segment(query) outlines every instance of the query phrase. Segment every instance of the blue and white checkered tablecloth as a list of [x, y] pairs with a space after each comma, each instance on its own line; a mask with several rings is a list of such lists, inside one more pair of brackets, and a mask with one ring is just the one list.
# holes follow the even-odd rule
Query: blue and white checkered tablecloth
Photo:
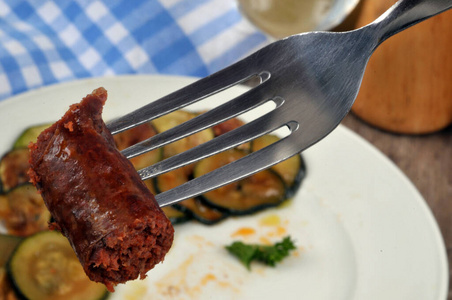
[[42, 86], [80, 78], [139, 73], [150, 74], [172, 74], [203, 77], [212, 73], [257, 50], [269, 42], [268, 38], [258, 31], [241, 16], [234, 0], [73, 0], [48, 1], [44, 0], [0, 0], [0, 100], [19, 93]]

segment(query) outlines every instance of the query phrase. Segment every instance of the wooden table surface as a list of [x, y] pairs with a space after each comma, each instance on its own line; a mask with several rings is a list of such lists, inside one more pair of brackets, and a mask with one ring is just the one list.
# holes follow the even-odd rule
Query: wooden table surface
[[[371, 143], [393, 161], [405, 174], [414, 184], [423, 196], [433, 213], [438, 223], [445, 241], [449, 262], [449, 271], [452, 271], [452, 151], [452, 126], [433, 134], [415, 136], [394, 134], [382, 131], [366, 124], [351, 113], [344, 120], [342, 124], [352, 130]], [[450, 279], [448, 299], [452, 299], [452, 282]]]

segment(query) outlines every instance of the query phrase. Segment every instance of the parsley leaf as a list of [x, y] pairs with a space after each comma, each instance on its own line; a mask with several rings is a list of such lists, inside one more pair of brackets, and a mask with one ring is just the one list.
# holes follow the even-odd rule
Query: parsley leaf
[[250, 265], [253, 260], [259, 261], [269, 266], [273, 267], [279, 262], [289, 255], [290, 251], [296, 249], [294, 244], [289, 235], [281, 241], [269, 246], [268, 245], [246, 244], [240, 241], [233, 242], [232, 244], [225, 247], [231, 254], [235, 256], [250, 270]]

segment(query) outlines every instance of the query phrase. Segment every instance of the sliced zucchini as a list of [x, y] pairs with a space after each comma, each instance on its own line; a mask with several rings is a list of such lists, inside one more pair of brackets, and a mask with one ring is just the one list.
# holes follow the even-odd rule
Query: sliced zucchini
[[[196, 198], [191, 198], [172, 205], [177, 209], [191, 216], [198, 221], [205, 224], [215, 224], [227, 217], [227, 214], [214, 208], [208, 206], [204, 204]], [[190, 170], [194, 167], [189, 166], [188, 168], [179, 168], [159, 176], [155, 179], [156, 189], [159, 193], [163, 192], [180, 185], [188, 181], [191, 174]]]
[[11, 255], [17, 246], [23, 239], [23, 238], [16, 236], [1, 234], [0, 235], [0, 254], [1, 252], [0, 261], [0, 268], [3, 268], [9, 259]]
[[41, 132], [51, 126], [51, 124], [43, 124], [41, 125], [33, 126], [26, 129], [22, 132], [15, 142], [13, 146], [13, 149], [21, 148], [25, 148], [28, 147], [29, 143], [32, 142], [36, 142], [37, 138]]
[[29, 152], [28, 148], [18, 148], [10, 151], [5, 154], [0, 161], [0, 190], [4, 193], [8, 192], [11, 189], [21, 184], [29, 181], [29, 177], [27, 173], [29, 168]]
[[[191, 219], [191, 217], [187, 214], [181, 211], [176, 209], [172, 206], [167, 206], [162, 208], [163, 211], [167, 217], [171, 222], [174, 225], [183, 223]], [[157, 194], [153, 178], [144, 181], [145, 184], [151, 192], [153, 195]]]
[[[212, 139], [214, 136], [213, 130], [209, 128], [192, 135], [164, 146], [164, 157], [169, 157], [178, 154], [196, 146], [205, 142]], [[153, 124], [157, 131], [160, 133], [183, 123], [195, 117], [196, 114], [187, 111], [179, 110], [163, 116], [159, 118], [152, 121]]]
[[[278, 173], [283, 179], [287, 187], [287, 197], [292, 197], [298, 189], [301, 183], [306, 175], [306, 169], [304, 161], [301, 155], [296, 155], [278, 164], [274, 165], [271, 169]], [[254, 152], [267, 146], [279, 140], [279, 137], [272, 135], [265, 135], [252, 141], [252, 151]]]
[[11, 190], [6, 195], [0, 195], [0, 219], [4, 224], [9, 234], [20, 236], [28, 236], [37, 232], [49, 229], [48, 228], [48, 223], [51, 217], [50, 213], [47, 209], [41, 196], [36, 189], [31, 183], [27, 183], [18, 186]]
[[[233, 130], [245, 124], [245, 122], [237, 118], [232, 118], [223, 122], [212, 127], [214, 132], [215, 137], [219, 136], [223, 134]], [[236, 147], [239, 149], [245, 151], [251, 152], [251, 142], [247, 142]]]
[[154, 184], [154, 179], [152, 178], [150, 179], [148, 179], [143, 181], [146, 186], [151, 192], [154, 195], [158, 194], [157, 193], [157, 191]]
[[180, 202], [174, 205], [175, 208], [180, 210], [189, 214], [196, 220], [202, 223], [207, 225], [211, 225], [216, 224], [221, 221], [228, 217], [228, 213], [209, 206], [202, 202], [202, 200], [197, 197], [195, 198], [191, 198]]
[[181, 211], [172, 206], [166, 206], [162, 208], [163, 211], [167, 217], [171, 222], [173, 225], [177, 224], [181, 224], [186, 222], [190, 220], [191, 218], [189, 215], [184, 212]]
[[67, 239], [57, 231], [44, 231], [29, 237], [22, 241], [17, 247], [7, 265], [7, 269], [13, 285], [16, 291], [25, 298], [30, 299], [50, 299], [61, 300], [76, 299], [92, 300], [104, 299], [109, 295], [105, 286], [99, 283], [92, 282], [85, 273], [79, 261]]
[[[244, 179], [224, 186], [212, 191], [206, 193], [201, 197], [207, 204], [235, 215], [249, 214], [263, 209], [267, 207], [276, 206], [283, 202], [286, 198], [286, 188], [284, 183], [280, 176], [275, 172], [268, 170], [264, 170]], [[235, 149], [231, 149], [200, 161], [194, 168], [194, 177], [196, 178], [208, 173], [213, 170], [245, 156], [245, 152]]]
[[[147, 139], [155, 135], [156, 135], [156, 131], [150, 122], [148, 122], [133, 128], [117, 134], [113, 136], [117, 147], [120, 151], [129, 147], [139, 142]], [[134, 166], [136, 170], [139, 170], [146, 167], [151, 165], [161, 160], [163, 155], [163, 151], [162, 147], [157, 149], [153, 150], [132, 158], [130, 160]]]

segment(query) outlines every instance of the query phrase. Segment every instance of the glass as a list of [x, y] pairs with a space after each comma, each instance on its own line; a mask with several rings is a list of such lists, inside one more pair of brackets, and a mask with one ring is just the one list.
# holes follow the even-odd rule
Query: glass
[[283, 38], [291, 35], [308, 31], [319, 30], [328, 30], [339, 24], [351, 12], [358, 2], [358, 0], [238, 0], [240, 10], [253, 24], [266, 33], [275, 38]]

